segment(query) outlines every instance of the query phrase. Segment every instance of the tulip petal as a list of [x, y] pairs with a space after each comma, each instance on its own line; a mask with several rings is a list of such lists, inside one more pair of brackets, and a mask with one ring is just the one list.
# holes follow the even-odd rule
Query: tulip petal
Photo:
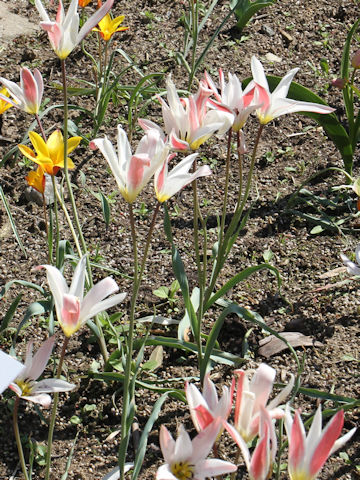
[[80, 260], [77, 265], [74, 272], [71, 284], [69, 291], [69, 294], [73, 295], [77, 297], [81, 300], [83, 299], [83, 295], [85, 279], [86, 271], [86, 264], [87, 258], [85, 254]]
[[168, 430], [164, 425], [161, 425], [160, 432], [160, 445], [163, 456], [166, 463], [171, 464], [172, 462], [173, 457], [175, 448], [175, 441]]
[[52, 336], [45, 341], [37, 351], [33, 357], [31, 367], [27, 372], [28, 378], [36, 380], [42, 374], [45, 369], [51, 354], [54, 344], [55, 340], [55, 336]]
[[36, 383], [36, 384], [33, 390], [34, 393], [47, 393], [64, 392], [73, 390], [76, 386], [75, 385], [60, 379], [45, 379]]
[[312, 452], [312, 456], [309, 467], [309, 471], [311, 476], [315, 477], [320, 470], [330, 454], [331, 451], [336, 440], [339, 436], [343, 427], [344, 419], [344, 411], [340, 410], [331, 420], [327, 426], [324, 430], [322, 434], [319, 442], [315, 449]]
[[99, 282], [91, 288], [85, 297], [82, 303], [81, 308], [81, 318], [84, 319], [89, 318], [88, 316], [93, 308], [101, 301], [105, 298], [119, 290], [119, 288], [115, 281], [111, 277], [107, 277]]

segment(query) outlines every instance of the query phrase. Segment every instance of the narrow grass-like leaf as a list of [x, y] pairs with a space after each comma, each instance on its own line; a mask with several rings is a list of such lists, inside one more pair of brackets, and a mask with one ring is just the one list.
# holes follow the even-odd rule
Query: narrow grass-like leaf
[[269, 270], [276, 275], [277, 279], [278, 287], [280, 289], [282, 283], [279, 271], [274, 267], [266, 263], [264, 263], [259, 265], [246, 268], [242, 271], [233, 277], [210, 298], [207, 303], [204, 307], [204, 311], [206, 311], [220, 298], [226, 295], [229, 290], [239, 283], [247, 279], [247, 278], [255, 273], [264, 269], [268, 269]]
[[69, 453], [68, 454], [67, 460], [65, 468], [65, 471], [61, 477], [61, 480], [67, 480], [68, 475], [73, 457], [77, 440], [79, 432], [77, 432], [72, 445]]
[[0, 184], [0, 196], [2, 200], [4, 206], [12, 229], [17, 242], [19, 246], [25, 257], [26, 258], [27, 258], [27, 254], [24, 246], [17, 231], [16, 225], [11, 213], [10, 207], [8, 203], [2, 188]]
[[18, 305], [22, 297], [22, 294], [19, 294], [11, 304], [4, 317], [1, 323], [0, 328], [0, 332], [2, 332], [8, 328], [9, 324], [12, 319], [14, 315]]
[[188, 313], [193, 333], [195, 338], [198, 338], [199, 331], [199, 327], [196, 314], [190, 297], [188, 281], [185, 271], [184, 265], [181, 258], [179, 253], [173, 241], [171, 229], [171, 225], [167, 207], [164, 203], [164, 229], [168, 240], [171, 244], [172, 250], [172, 264], [175, 277], [178, 280], [184, 301], [185, 307]]
[[45, 296], [45, 290], [40, 286], [31, 282], [26, 281], [22, 280], [16, 280], [16, 279], [8, 282], [4, 285], [0, 292], [0, 300], [2, 299], [11, 287], [13, 285], [19, 285], [39, 291], [41, 294]]
[[102, 211], [104, 220], [107, 229], [109, 227], [110, 219], [110, 206], [108, 200], [102, 192], [100, 191]]
[[134, 463], [134, 469], [132, 475], [132, 480], [137, 480], [144, 458], [146, 451], [148, 437], [152, 429], [154, 423], [158, 418], [162, 406], [170, 394], [167, 392], [160, 397], [155, 403], [149, 418], [146, 423], [140, 439]]
[[38, 315], [42, 315], [50, 311], [51, 302], [47, 300], [42, 300], [44, 301], [33, 302], [27, 309], [23, 318], [19, 324], [17, 328], [17, 330], [13, 340], [13, 345], [15, 346], [17, 338], [21, 330], [32, 316]]
[[[185, 339], [185, 334], [188, 328], [191, 326], [190, 321], [189, 315], [187, 311], [186, 310], [184, 316], [182, 319], [179, 324], [178, 329], [178, 339], [183, 340]], [[200, 289], [197, 287], [195, 287], [192, 292], [191, 296], [191, 300], [195, 313], [198, 310], [200, 301]]]

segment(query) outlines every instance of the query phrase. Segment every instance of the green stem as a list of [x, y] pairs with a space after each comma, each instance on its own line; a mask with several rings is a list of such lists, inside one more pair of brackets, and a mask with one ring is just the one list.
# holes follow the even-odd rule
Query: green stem
[[190, 0], [191, 14], [190, 12], [191, 18], [191, 23], [192, 37], [193, 45], [192, 43], [191, 66], [191, 71], [189, 80], [188, 89], [190, 91], [193, 81], [195, 74], [196, 52], [197, 48], [198, 36], [198, 14], [199, 8], [197, 0]]
[[224, 197], [222, 213], [220, 226], [219, 239], [219, 247], [222, 243], [225, 226], [226, 215], [227, 207], [228, 194], [229, 180], [230, 167], [231, 147], [232, 129], [230, 128], [228, 132], [227, 154], [226, 158], [225, 177]]
[[79, 242], [70, 216], [67, 210], [66, 206], [61, 197], [57, 189], [55, 190], [56, 194], [56, 197], [63, 211], [74, 240], [77, 251], [80, 258], [83, 256]]
[[240, 131], [237, 131], [237, 149], [238, 157], [239, 177], [239, 188], [238, 195], [237, 206], [240, 205], [242, 195], [243, 181], [243, 160], [244, 156], [241, 152], [241, 142]]
[[25, 478], [25, 480], [29, 480], [27, 469], [22, 446], [19, 429], [18, 424], [18, 409], [19, 405], [20, 397], [16, 396], [13, 412], [13, 425], [16, 442], [20, 461], [23, 474]]
[[[48, 440], [46, 456], [46, 463], [45, 480], [49, 480], [50, 476], [51, 454], [53, 440], [53, 436], [56, 418], [57, 408], [59, 397], [59, 392], [54, 393], [53, 404], [50, 421], [48, 436]], [[66, 350], [69, 342], [69, 337], [65, 337], [58, 365], [57, 371], [56, 378], [60, 378]]]
[[[57, 194], [56, 196], [57, 189], [56, 185], [55, 176], [51, 175], [52, 184], [53, 190], [54, 203], [55, 221], [56, 226], [55, 245], [55, 264], [57, 267], [61, 267], [58, 265], [58, 259], [59, 255], [58, 254], [60, 238], [59, 223], [58, 213], [57, 202]], [[49, 253], [51, 250], [51, 259], [52, 257], [52, 245], [49, 245]]]
[[216, 261], [216, 265], [213, 271], [211, 280], [208, 288], [205, 293], [204, 306], [207, 303], [214, 289], [217, 278], [224, 264], [229, 253], [228, 246], [232, 236], [235, 232], [247, 202], [251, 190], [253, 173], [256, 159], [257, 150], [264, 125], [260, 124], [255, 141], [252, 154], [245, 190], [242, 201], [237, 207], [224, 237], [222, 244], [219, 244], [218, 253]]
[[[151, 238], [154, 230], [156, 218], [161, 204], [159, 202], [155, 208], [152, 220], [147, 237], [142, 260], [139, 272], [138, 265], [137, 239], [135, 222], [132, 203], [129, 203], [129, 212], [131, 231], [131, 236], [133, 248], [134, 264], [134, 279], [129, 318], [129, 327], [127, 345], [127, 355], [124, 375], [123, 396], [123, 405], [121, 423], [121, 441], [128, 437], [131, 425], [127, 425], [128, 407], [133, 399], [129, 397], [129, 392], [131, 376], [131, 368], [133, 352], [134, 333], [135, 321], [135, 311], [138, 294], [148, 255], [151, 242]], [[125, 458], [119, 458], [119, 465], [121, 477], [121, 480], [124, 480], [124, 472]]]
[[[75, 201], [73, 193], [69, 174], [68, 163], [68, 101], [67, 88], [66, 73], [65, 60], [61, 60], [62, 74], [63, 91], [64, 105], [64, 125], [63, 129], [64, 153], [64, 172], [70, 200], [74, 217], [75, 223], [78, 233], [80, 241], [84, 254], [88, 253], [87, 252], [87, 248], [85, 240], [82, 231], [78, 215]], [[86, 265], [87, 263], [88, 281], [91, 288], [93, 286], [92, 275], [89, 257], [87, 257]]]
[[42, 191], [41, 195], [42, 195], [43, 206], [43, 210], [45, 226], [46, 235], [47, 239], [48, 251], [48, 262], [51, 266], [53, 261], [52, 256], [52, 249], [50, 248], [49, 235], [49, 229], [47, 216], [46, 203], [46, 199], [44, 194]]
[[35, 114], [36, 119], [40, 129], [43, 139], [45, 142], [46, 144], [47, 138], [46, 140], [46, 136], [42, 123], [38, 114]]
[[[199, 369], [201, 369], [202, 359], [201, 327], [201, 322], [203, 315], [203, 309], [204, 301], [203, 303], [204, 293], [204, 277], [206, 276], [201, 263], [199, 241], [199, 229], [198, 222], [201, 221], [203, 228], [205, 228], [203, 219], [199, 207], [197, 184], [196, 178], [192, 183], [193, 195], [194, 221], [193, 220], [194, 240], [195, 258], [197, 267], [198, 281], [200, 292], [199, 298], [200, 300], [197, 315], [197, 332], [193, 332], [197, 344], [198, 356], [198, 363]], [[196, 171], [196, 159], [193, 165], [193, 170]], [[206, 251], [202, 253], [206, 256]]]

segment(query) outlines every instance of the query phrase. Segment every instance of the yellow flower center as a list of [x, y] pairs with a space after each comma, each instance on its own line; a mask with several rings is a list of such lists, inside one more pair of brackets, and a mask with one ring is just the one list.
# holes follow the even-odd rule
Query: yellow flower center
[[189, 480], [193, 479], [194, 475], [194, 465], [192, 465], [187, 462], [178, 462], [171, 465], [171, 471], [172, 473], [177, 479], [182, 480]]
[[298, 470], [290, 472], [290, 476], [291, 480], [312, 480], [312, 476], [311, 478], [305, 471], [301, 470]]
[[21, 397], [22, 396], [31, 396], [34, 384], [34, 381], [30, 380], [20, 380], [16, 382], [16, 383], [22, 391]]

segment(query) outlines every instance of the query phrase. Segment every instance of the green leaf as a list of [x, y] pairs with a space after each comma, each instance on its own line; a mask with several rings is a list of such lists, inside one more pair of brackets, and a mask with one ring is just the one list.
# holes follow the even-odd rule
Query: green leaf
[[0, 326], [0, 332], [2, 332], [7, 329], [9, 324], [13, 317], [19, 303], [22, 297], [22, 294], [19, 294], [15, 299], [10, 306], [3, 319]]
[[104, 220], [107, 228], [109, 227], [110, 219], [110, 207], [108, 199], [105, 196], [102, 192], [100, 192], [101, 200], [102, 211]]
[[17, 231], [16, 225], [11, 213], [10, 207], [8, 203], [2, 188], [0, 184], [0, 196], [2, 200], [6, 212], [8, 216], [9, 221], [15, 237], [18, 244], [25, 257], [26, 258], [27, 258], [27, 254], [24, 246]]
[[250, 276], [255, 273], [263, 269], [267, 269], [276, 275], [278, 284], [279, 290], [281, 286], [281, 278], [278, 270], [274, 266], [264, 263], [259, 265], [246, 268], [244, 270], [233, 277], [219, 290], [209, 299], [204, 308], [204, 311], [207, 311], [219, 298], [224, 297], [229, 290], [242, 281], [246, 280]]
[[231, 0], [230, 5], [231, 8], [234, 8], [234, 12], [237, 19], [237, 29], [241, 31], [255, 14], [261, 9], [274, 4], [278, 0], [252, 0], [254, 1], [246, 0]]
[[317, 225], [311, 229], [310, 234], [314, 235], [322, 233], [324, 230], [322, 226], [321, 225]]
[[43, 288], [40, 286], [36, 284], [29, 282], [21, 280], [15, 280], [8, 281], [5, 285], [1, 290], [0, 293], [0, 300], [3, 298], [12, 285], [19, 285], [39, 291], [41, 294], [45, 296], [45, 292]]
[[169, 296], [169, 288], [165, 286], [160, 286], [159, 288], [153, 291], [153, 294], [158, 297], [163, 299], [167, 299]]
[[149, 435], [153, 427], [154, 422], [157, 420], [163, 404], [166, 400], [170, 393], [167, 392], [161, 396], [155, 403], [149, 418], [146, 423], [140, 439], [134, 463], [134, 469], [132, 475], [132, 480], [136, 480], [140, 472], [141, 466], [142, 466], [145, 454]]

